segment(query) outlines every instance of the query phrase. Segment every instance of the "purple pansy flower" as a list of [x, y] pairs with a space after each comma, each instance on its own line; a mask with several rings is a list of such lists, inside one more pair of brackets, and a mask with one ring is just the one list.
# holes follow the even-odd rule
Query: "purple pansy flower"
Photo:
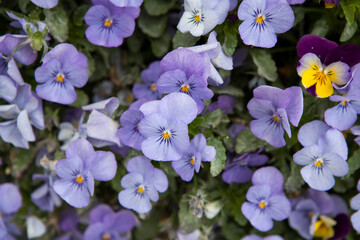
[[253, 185], [248, 191], [246, 195], [248, 202], [244, 202], [242, 205], [241, 210], [244, 215], [257, 230], [264, 232], [269, 231], [273, 226], [273, 219], [277, 221], [281, 221], [285, 219], [289, 216], [291, 209], [290, 201], [285, 196], [282, 189], [283, 178], [279, 170], [273, 167], [264, 167], [255, 172], [252, 179]]
[[97, 206], [91, 210], [90, 215], [91, 224], [87, 228], [84, 233], [83, 240], [92, 240], [105, 239], [103, 240], [112, 239], [123, 240], [127, 239], [125, 234], [130, 231], [133, 227], [137, 225], [135, 215], [130, 211], [126, 210], [122, 210], [115, 213], [108, 205], [102, 204]]
[[139, 124], [144, 117], [144, 115], [140, 110], [141, 105], [146, 102], [148, 102], [148, 100], [144, 99], [140, 99], [132, 104], [127, 111], [126, 111], [121, 115], [120, 120], [121, 127], [117, 133], [117, 135], [122, 144], [133, 148], [137, 150], [141, 150], [141, 145], [144, 139], [145, 139], [143, 135], [140, 133], [139, 128]]
[[0, 135], [2, 139], [6, 142], [12, 143], [14, 146], [22, 148], [29, 148], [28, 142], [35, 141], [35, 135], [31, 125], [32, 125], [39, 129], [44, 129], [44, 120], [41, 100], [31, 91], [31, 86], [27, 84], [23, 84], [18, 87], [15, 98], [11, 101], [9, 105], [0, 105], [0, 117], [10, 121], [0, 122]]
[[346, 142], [342, 133], [336, 129], [332, 129], [323, 122], [315, 120], [304, 125], [300, 128], [298, 135], [298, 141], [305, 147], [293, 155], [295, 163], [306, 166], [301, 169], [301, 174], [306, 183], [308, 183], [310, 187], [317, 190], [324, 191], [331, 189], [334, 186], [335, 182], [334, 176], [345, 176], [348, 171], [347, 158], [348, 150]]
[[135, 84], [133, 88], [133, 93], [135, 97], [135, 98], [139, 99], [143, 98], [151, 100], [156, 100], [161, 98], [161, 94], [158, 92], [157, 88], [156, 83], [160, 77], [163, 73], [162, 69], [160, 67], [160, 61], [156, 61], [152, 63], [151, 63], [148, 68], [141, 72], [141, 77], [142, 81], [146, 84]]
[[293, 26], [294, 20], [294, 14], [291, 8], [287, 2], [280, 0], [245, 0], [241, 2], [238, 11], [238, 18], [243, 21], [239, 27], [239, 32], [242, 39], [246, 45], [251, 45], [259, 47], [270, 48], [276, 45], [277, 40], [276, 33], [283, 33], [289, 30]]
[[93, 92], [93, 96], [92, 98], [93, 102], [98, 102], [104, 100], [105, 100], [110, 97], [111, 97], [113, 89], [114, 89], [114, 83], [110, 80], [106, 80], [108, 81], [103, 81], [94, 87]]
[[360, 113], [360, 96], [359, 92], [360, 88], [360, 77], [359, 73], [360, 63], [352, 67], [352, 80], [344, 87], [338, 90], [343, 95], [334, 95], [329, 97], [330, 101], [336, 102], [340, 102], [338, 105], [325, 111], [325, 121], [328, 125], [341, 131], [349, 129], [356, 122], [357, 118], [357, 114]]
[[257, 235], [253, 234], [249, 235], [248, 235], [241, 239], [242, 240], [283, 240], [283, 238], [281, 236], [275, 235], [268, 236], [263, 238]]
[[358, 125], [359, 126], [355, 126], [351, 128], [351, 133], [358, 136], [358, 138], [357, 136], [354, 140], [360, 147], [360, 126]]
[[83, 237], [81, 233], [78, 229], [79, 220], [79, 216], [77, 215], [75, 210], [73, 208], [69, 208], [61, 212], [61, 217], [59, 221], [59, 227], [63, 232], [67, 232], [64, 234], [54, 239], [56, 240], [83, 240]]
[[121, 186], [126, 190], [121, 191], [118, 196], [119, 201], [122, 206], [126, 208], [132, 209], [137, 212], [141, 213], [145, 213], [150, 211], [152, 207], [150, 200], [156, 202], [159, 198], [158, 192], [162, 193], [166, 191], [168, 187], [168, 181], [166, 176], [162, 170], [153, 167], [149, 160], [143, 156], [139, 156], [129, 160], [127, 167], [128, 174], [123, 177], [121, 181]]
[[232, 57], [226, 55], [223, 50], [220, 43], [216, 40], [217, 33], [214, 31], [210, 33], [207, 44], [187, 48], [202, 55], [204, 60], [204, 64], [209, 64], [208, 58], [210, 58], [210, 74], [208, 80], [209, 84], [214, 85], [224, 84], [224, 82], [222, 78], [218, 72], [215, 67], [221, 68], [227, 70], [233, 70], [233, 61]]
[[110, 2], [119, 7], [140, 7], [143, 2], [143, 0], [110, 0]]
[[85, 33], [88, 40], [93, 44], [108, 47], [118, 47], [123, 43], [123, 39], [132, 35], [134, 31], [135, 27], [135, 18], [139, 17], [140, 7], [119, 7], [114, 5], [114, 2], [120, 4], [121, 1], [117, 0], [92, 0], [94, 5], [88, 10], [84, 18], [87, 25], [89, 25]]
[[222, 175], [222, 177], [223, 181], [229, 184], [234, 183], [244, 183], [250, 181], [252, 177], [253, 173], [251, 169], [248, 167], [255, 167], [264, 165], [269, 159], [267, 155], [262, 154], [258, 154], [262, 151], [260, 149], [258, 152], [254, 153], [247, 153], [241, 156], [234, 158], [231, 163], [227, 163], [227, 164]]
[[36, 5], [42, 8], [49, 9], [54, 7], [58, 4], [58, 0], [31, 0], [31, 2], [32, 2]]
[[36, 92], [39, 97], [52, 102], [56, 102], [62, 104], [72, 104], [77, 98], [77, 96], [74, 87], [81, 88], [87, 83], [88, 78], [87, 65], [88, 65], [86, 56], [78, 51], [72, 44], [63, 43], [56, 46], [44, 56], [42, 65], [35, 70], [35, 78], [37, 82], [42, 84], [36, 87]]
[[230, 4], [229, 0], [184, 0], [184, 8], [185, 10], [177, 26], [177, 27], [182, 33], [189, 32], [194, 36], [199, 36], [204, 35], [210, 32], [216, 25], [224, 22], [226, 18], [227, 14], [229, 10]]
[[302, 4], [306, 1], [304, 0], [287, 0], [290, 5], [301, 4]]
[[351, 72], [350, 68], [360, 62], [360, 47], [353, 44], [346, 44], [339, 46], [334, 42], [319, 36], [313, 35], [304, 35], [299, 41], [297, 45], [297, 50], [298, 54], [301, 58], [299, 61], [297, 69], [298, 74], [302, 79], [302, 83], [304, 86], [312, 95], [323, 98], [330, 96], [333, 92], [333, 87], [339, 88], [350, 80], [351, 76]]
[[200, 238], [201, 234], [202, 233], [198, 230], [196, 230], [192, 232], [187, 234], [182, 232], [179, 230], [178, 230], [176, 235], [178, 240], [198, 240]]
[[12, 214], [18, 211], [19, 209], [22, 205], [22, 197], [16, 185], [15, 185], [11, 183], [2, 183], [4, 184], [0, 184], [0, 212], [2, 213], [0, 216], [0, 239], [11, 240], [15, 239], [10, 235], [13, 232], [11, 231], [13, 227], [16, 228], [14, 225], [9, 224], [8, 219], [8, 218]]
[[108, 181], [115, 177], [117, 165], [114, 155], [110, 152], [100, 151], [95, 151], [89, 142], [83, 139], [78, 139], [69, 145], [66, 150], [66, 158], [58, 161], [56, 165], [56, 173], [61, 179], [55, 181], [53, 187], [56, 193], [69, 204], [74, 207], [79, 208], [87, 206], [90, 201], [90, 195], [92, 196], [94, 192], [94, 179], [101, 181]]
[[36, 180], [41, 180], [45, 182], [45, 183], [35, 190], [31, 195], [31, 199], [34, 204], [40, 209], [46, 211], [53, 212], [55, 206], [59, 207], [61, 205], [61, 201], [57, 194], [55, 192], [53, 188], [53, 182], [58, 178], [52, 174], [34, 174], [32, 177], [33, 181]]
[[177, 49], [167, 54], [162, 60], [160, 64], [161, 67], [164, 72], [157, 82], [157, 88], [160, 93], [166, 93], [179, 92], [186, 93], [194, 99], [197, 105], [198, 113], [201, 113], [205, 105], [201, 100], [208, 100], [212, 98], [214, 94], [207, 86], [207, 79], [209, 75], [209, 65], [204, 64], [202, 56], [200, 54], [187, 49], [181, 48], [182, 49]]
[[174, 168], [175, 172], [179, 174], [182, 179], [189, 182], [193, 177], [194, 171], [199, 172], [201, 163], [203, 161], [211, 162], [216, 156], [216, 151], [214, 147], [206, 145], [206, 140], [205, 136], [201, 134], [198, 134], [191, 140], [190, 145], [186, 151], [182, 153], [182, 157], [178, 160], [172, 162], [172, 167]]
[[258, 86], [254, 91], [254, 98], [250, 100], [247, 106], [249, 112], [256, 120], [251, 121], [250, 128], [253, 134], [257, 137], [268, 142], [270, 144], [275, 147], [281, 147], [286, 145], [284, 137], [284, 130], [286, 131], [289, 137], [291, 137], [291, 131], [289, 121], [292, 125], [297, 126], [303, 113], [303, 97], [301, 87], [291, 87], [284, 90], [275, 87], [267, 86]]
[[[356, 211], [351, 217], [351, 222], [353, 227], [356, 231], [360, 233], [360, 193], [357, 194], [357, 195], [352, 198], [350, 204], [352, 209], [356, 210]], [[360, 191], [360, 179], [357, 184], [357, 190]]]
[[324, 239], [329, 239], [333, 240], [343, 238], [347, 235], [350, 229], [349, 219], [347, 216], [347, 211], [346, 203], [339, 197], [335, 195], [329, 195], [328, 193], [309, 189], [306, 197], [300, 200], [296, 205], [289, 217], [289, 225], [294, 229], [305, 239], [311, 239], [314, 237], [320, 237]]
[[[23, 36], [6, 34], [6, 35], [0, 37], [0, 75], [5, 75], [1, 77], [1, 88], [3, 88], [4, 82], [2, 82], [6, 80], [10, 81], [10, 80], [14, 81], [18, 84], [23, 84], [24, 82], [22, 77], [16, 64], [16, 62], [26, 65], [30, 65], [35, 61], [37, 57], [37, 53], [33, 51], [29, 44], [25, 45], [20, 48], [13, 54], [12, 54], [15, 49], [26, 40], [26, 36]], [[4, 79], [8, 77], [10, 79]]]
[[205, 110], [203, 114], [207, 113], [208, 112], [212, 112], [218, 109], [220, 109], [226, 114], [230, 114], [233, 110], [235, 103], [236, 100], [235, 97], [228, 95], [220, 95], [217, 101], [211, 103]]
[[187, 124], [193, 121], [197, 115], [197, 109], [195, 101], [185, 93], [171, 93], [163, 98], [159, 101], [153, 101], [145, 103], [140, 107], [140, 111], [146, 116], [139, 124], [139, 131], [145, 138], [141, 145], [141, 149], [145, 156], [152, 160], [165, 161], [179, 160], [182, 156], [181, 153], [188, 149], [189, 143], [188, 128]]

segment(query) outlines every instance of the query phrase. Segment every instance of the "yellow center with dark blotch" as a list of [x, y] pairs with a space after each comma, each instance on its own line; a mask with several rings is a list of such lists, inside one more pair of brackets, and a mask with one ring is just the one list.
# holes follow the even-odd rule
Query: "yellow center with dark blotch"
[[109, 27], [112, 25], [112, 20], [110, 19], [106, 19], [104, 22], [104, 26]]
[[267, 202], [263, 200], [261, 201], [260, 202], [258, 205], [261, 209], [264, 209], [266, 207], [267, 203]]
[[138, 126], [137, 124], [136, 129], [139, 130], [139, 125]]
[[110, 234], [107, 233], [103, 235], [102, 238], [104, 240], [110, 240], [111, 238]]
[[154, 91], [158, 90], [157, 89], [156, 85], [154, 84], [151, 85], [151, 90]]
[[197, 24], [198, 23], [201, 21], [201, 17], [200, 14], [198, 14], [194, 16], [194, 20]]
[[65, 81], [64, 80], [64, 75], [60, 73], [58, 75], [57, 73], [56, 80], [56, 81], [61, 82]]
[[195, 156], [194, 156], [190, 159], [190, 162], [193, 166], [195, 163]]
[[321, 158], [317, 158], [316, 160], [315, 158], [314, 164], [315, 166], [320, 167], [323, 165], [323, 159]]
[[162, 137], [163, 138], [167, 140], [169, 140], [171, 135], [170, 136], [170, 132], [167, 130], [163, 132]]
[[181, 86], [181, 91], [184, 92], [189, 92], [189, 86], [185, 84]]
[[143, 185], [140, 185], [137, 190], [138, 193], [143, 194], [145, 190]]
[[341, 105], [344, 105], [342, 106], [346, 105], [347, 101], [345, 100], [344, 99], [341, 103]]
[[336, 3], [329, 3], [325, 2], [325, 4], [324, 2], [325, 8], [334, 8], [336, 5]]
[[278, 122], [280, 122], [280, 118], [278, 116], [274, 115], [273, 117], [273, 121], [274, 120]]
[[322, 215], [320, 215], [319, 220], [316, 221], [314, 229], [314, 237], [316, 237], [324, 239], [328, 239], [334, 236], [335, 230], [334, 232], [333, 226], [335, 226], [337, 222], [329, 217]]
[[74, 180], [78, 183], [83, 183], [84, 180], [82, 176], [81, 175], [77, 175], [76, 179]]
[[261, 15], [256, 18], [256, 23], [262, 24], [264, 20], [264, 17]]
[[132, 97], [130, 96], [126, 96], [125, 99], [127, 102], [131, 102], [132, 101]]

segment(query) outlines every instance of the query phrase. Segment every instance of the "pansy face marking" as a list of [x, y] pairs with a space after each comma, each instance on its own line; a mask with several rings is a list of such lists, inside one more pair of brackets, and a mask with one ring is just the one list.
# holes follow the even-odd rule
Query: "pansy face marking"
[[111, 238], [110, 234], [108, 233], [107, 233], [103, 235], [102, 238], [104, 240], [110, 240]]
[[263, 209], [267, 206], [267, 202], [265, 200], [261, 200], [258, 205], [261, 209]]
[[142, 184], [137, 187], [137, 192], [135, 193], [140, 194], [144, 194], [145, 190], [145, 186]]
[[64, 74], [60, 73], [59, 72], [56, 76], [56, 81], [59, 82], [63, 82], [65, 77]]
[[189, 19], [189, 23], [192, 23], [197, 26], [200, 22], [203, 22], [205, 18], [203, 14], [202, 14], [200, 10], [195, 9], [192, 11], [192, 15]]
[[160, 127], [160, 129], [158, 130], [161, 135], [158, 139], [157, 141], [161, 141], [160, 142], [161, 145], [164, 141], [167, 145], [171, 144], [172, 140], [172, 138], [176, 136], [175, 131], [176, 130], [171, 130], [163, 128], [165, 127]]
[[113, 22], [112, 19], [108, 18], [104, 21], [104, 26], [106, 27], [110, 27], [111, 26]]
[[75, 181], [80, 184], [82, 184], [84, 181], [84, 177], [83, 179], [82, 175], [78, 174], [76, 177]]

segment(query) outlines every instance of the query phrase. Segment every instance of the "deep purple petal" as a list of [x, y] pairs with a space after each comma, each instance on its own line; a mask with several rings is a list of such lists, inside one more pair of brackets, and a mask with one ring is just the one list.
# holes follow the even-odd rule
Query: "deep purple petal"
[[353, 44], [345, 44], [331, 50], [326, 57], [324, 61], [325, 64], [328, 65], [334, 62], [336, 62], [340, 61], [345, 63], [350, 67], [351, 67], [355, 65], [360, 62], [360, 46]]
[[301, 57], [307, 53], [313, 53], [317, 55], [321, 60], [323, 63], [327, 55], [330, 51], [334, 49], [339, 46], [335, 43], [336, 42], [330, 41], [322, 37], [314, 35], [304, 35], [299, 41], [297, 45], [297, 51], [299, 56]]

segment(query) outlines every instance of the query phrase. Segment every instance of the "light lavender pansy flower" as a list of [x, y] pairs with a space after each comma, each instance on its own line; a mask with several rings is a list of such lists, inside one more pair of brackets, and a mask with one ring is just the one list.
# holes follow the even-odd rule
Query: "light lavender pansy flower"
[[161, 93], [158, 92], [157, 88], [156, 83], [160, 77], [163, 73], [162, 69], [160, 67], [160, 61], [155, 61], [150, 64], [149, 67], [141, 72], [141, 77], [142, 81], [146, 84], [135, 84], [133, 88], [133, 93], [135, 97], [135, 98], [139, 99], [143, 98], [151, 100], [156, 100], [161, 98]]
[[145, 213], [150, 211], [152, 207], [150, 200], [156, 202], [159, 198], [158, 192], [165, 192], [168, 187], [168, 181], [166, 176], [162, 170], [153, 167], [153, 166], [148, 159], [142, 156], [138, 156], [129, 160], [127, 167], [128, 174], [123, 177], [121, 181], [121, 186], [126, 190], [121, 191], [118, 196], [119, 201], [122, 206], [126, 208], [131, 209], [139, 213]]

